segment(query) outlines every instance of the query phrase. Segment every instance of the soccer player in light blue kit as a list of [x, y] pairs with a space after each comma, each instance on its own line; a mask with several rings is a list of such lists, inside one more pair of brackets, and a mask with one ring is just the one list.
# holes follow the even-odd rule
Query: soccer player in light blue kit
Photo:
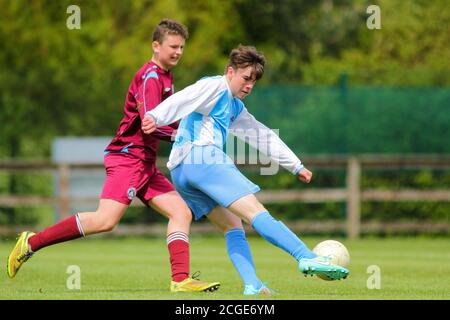
[[[293, 256], [298, 262], [300, 271], [306, 275], [310, 274], [323, 275], [333, 279], [346, 278], [349, 272], [346, 268], [331, 264], [329, 257], [316, 256], [283, 222], [274, 219], [254, 195], [260, 188], [247, 179], [236, 167], [232, 160], [222, 150], [230, 132], [266, 154], [269, 158], [297, 176], [300, 181], [309, 183], [313, 175], [274, 132], [255, 119], [247, 110], [242, 101], [251, 91], [256, 82], [264, 73], [265, 57], [252, 46], [239, 46], [230, 53], [229, 61], [224, 75], [204, 78], [166, 99], [154, 109], [146, 113], [142, 125], [143, 132], [149, 134], [158, 128], [182, 119], [167, 165], [171, 172], [173, 182], [177, 190], [188, 204], [197, 220], [206, 215], [208, 219], [225, 233], [228, 254], [244, 283], [244, 295], [270, 294], [271, 290], [265, 286], [257, 276], [250, 250], [242, 225], [242, 220], [250, 224], [264, 239]], [[250, 128], [253, 136], [247, 134]]]

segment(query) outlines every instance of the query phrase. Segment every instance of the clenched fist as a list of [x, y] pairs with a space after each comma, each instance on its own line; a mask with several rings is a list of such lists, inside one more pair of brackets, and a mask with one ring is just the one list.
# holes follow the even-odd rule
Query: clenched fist
[[145, 115], [142, 121], [142, 129], [145, 134], [150, 134], [156, 130], [156, 124], [153, 117], [149, 115]]
[[298, 179], [303, 182], [305, 183], [309, 183], [311, 180], [312, 176], [312, 172], [310, 171], [305, 167], [303, 167], [298, 174]]

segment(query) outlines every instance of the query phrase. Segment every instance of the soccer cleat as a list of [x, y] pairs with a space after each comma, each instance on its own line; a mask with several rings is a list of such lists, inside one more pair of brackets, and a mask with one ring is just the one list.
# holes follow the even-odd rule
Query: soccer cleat
[[211, 292], [216, 291], [220, 287], [220, 283], [218, 282], [210, 282], [212, 283], [202, 281], [195, 279], [190, 278], [186, 278], [186, 279], [180, 282], [171, 281], [170, 291], [173, 292]]
[[336, 265], [331, 264], [331, 258], [326, 256], [319, 256], [310, 259], [304, 258], [300, 259], [299, 264], [299, 269], [305, 276], [310, 275], [315, 275], [326, 278], [332, 280], [337, 280], [344, 279], [349, 275], [349, 270], [343, 267]]
[[245, 285], [243, 295], [271, 295], [275, 294], [274, 290], [273, 290], [269, 288], [263, 283], [261, 287], [262, 288], [257, 289], [252, 285]]
[[34, 253], [29, 249], [28, 239], [36, 233], [26, 231], [19, 234], [18, 240], [14, 248], [8, 257], [7, 262], [7, 274], [10, 278], [14, 278], [23, 263], [27, 261]]

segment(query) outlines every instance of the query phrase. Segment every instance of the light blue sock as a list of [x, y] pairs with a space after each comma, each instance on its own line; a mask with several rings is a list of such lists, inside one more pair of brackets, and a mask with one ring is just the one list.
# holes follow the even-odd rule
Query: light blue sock
[[237, 270], [241, 278], [245, 285], [252, 285], [256, 288], [260, 288], [262, 284], [261, 280], [257, 277], [256, 272], [249, 245], [247, 240], [245, 234], [244, 230], [238, 228], [227, 231], [225, 235], [228, 254], [233, 264]]
[[302, 258], [312, 258], [316, 257], [316, 254], [309, 250], [305, 244], [288, 228], [281, 222], [276, 220], [267, 212], [262, 212], [255, 216], [252, 221], [253, 228], [265, 239], [274, 245], [282, 249], [290, 254], [298, 261]]

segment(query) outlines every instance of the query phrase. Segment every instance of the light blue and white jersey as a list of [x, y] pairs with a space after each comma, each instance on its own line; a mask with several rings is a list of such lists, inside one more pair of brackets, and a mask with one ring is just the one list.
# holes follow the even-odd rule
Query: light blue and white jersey
[[247, 111], [243, 102], [232, 95], [225, 76], [215, 76], [201, 79], [194, 84], [189, 86], [166, 99], [154, 109], [145, 114], [153, 117], [158, 127], [168, 125], [182, 118], [167, 166], [171, 170], [180, 164], [194, 146], [214, 145], [221, 149], [226, 142], [229, 133], [230, 133], [247, 142], [254, 148], [259, 150], [288, 170], [295, 174], [299, 172], [303, 166], [298, 158], [281, 140], [274, 132], [258, 121]]
[[204, 78], [197, 83], [207, 85], [207, 88], [215, 90], [209, 96], [210, 98], [205, 103], [203, 107], [196, 108], [194, 112], [191, 113], [182, 120], [178, 129], [178, 133], [173, 148], [180, 148], [187, 143], [200, 146], [213, 144], [221, 147], [225, 144], [228, 134], [230, 126], [243, 110], [244, 106], [240, 100], [232, 97], [230, 92], [227, 87], [226, 82], [220, 77]]

